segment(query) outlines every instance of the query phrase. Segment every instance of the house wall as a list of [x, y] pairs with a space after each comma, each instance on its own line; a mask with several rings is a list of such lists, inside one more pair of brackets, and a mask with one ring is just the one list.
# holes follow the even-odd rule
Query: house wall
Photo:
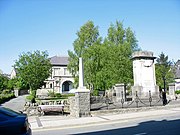
[[[52, 66], [52, 72], [50, 76], [45, 82], [47, 84], [42, 88], [47, 88], [47, 89], [51, 88], [54, 89], [54, 92], [59, 93], [63, 93], [62, 86], [65, 81], [69, 81], [73, 83], [74, 83], [74, 79], [70, 73], [67, 68], [67, 66], [63, 66], [59, 65], [60, 66], [55, 65], [57, 66]], [[72, 89], [73, 88], [71, 84], [69, 88], [70, 89]]]
[[175, 90], [180, 90], [180, 79], [175, 79]]

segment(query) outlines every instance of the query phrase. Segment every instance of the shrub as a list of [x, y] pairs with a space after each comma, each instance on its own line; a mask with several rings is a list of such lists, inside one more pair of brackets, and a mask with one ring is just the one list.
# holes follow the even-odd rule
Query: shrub
[[26, 99], [31, 101], [34, 97], [35, 96], [29, 95], [25, 97], [27, 98]]
[[37, 102], [35, 101], [36, 95], [36, 91], [35, 90], [31, 90], [30, 93], [30, 95], [29, 95], [25, 98], [33, 103]]
[[51, 97], [55, 97], [55, 95], [54, 91], [48, 90], [48, 96]]
[[55, 97], [59, 97], [58, 98], [62, 96], [60, 93], [55, 93]]
[[11, 90], [3, 90], [1, 94], [7, 95], [5, 94], [11, 94]]
[[69, 94], [62, 94], [62, 96], [61, 97], [65, 99], [72, 96], [75, 96], [75, 94], [71, 93]]
[[97, 90], [93, 90], [93, 94], [92, 92], [93, 96], [99, 96], [99, 91]]
[[180, 94], [180, 90], [176, 90], [175, 93], [176, 94]]
[[1, 104], [15, 97], [14, 93], [10, 93], [12, 94], [7, 94], [3, 95], [5, 94], [0, 94], [0, 104]]

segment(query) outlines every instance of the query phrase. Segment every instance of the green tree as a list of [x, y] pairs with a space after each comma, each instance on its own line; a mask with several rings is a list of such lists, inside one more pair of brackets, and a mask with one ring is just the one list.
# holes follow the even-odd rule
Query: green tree
[[[74, 51], [68, 51], [69, 57], [69, 62], [68, 67], [70, 71], [73, 75], [75, 78], [75, 87], [79, 86], [78, 85], [78, 74], [77, 74], [79, 69], [78, 65], [79, 57], [82, 57], [85, 69], [84, 67], [84, 74], [85, 82], [86, 84], [90, 84], [92, 82], [92, 78], [90, 77], [94, 76], [95, 70], [93, 73], [92, 71], [92, 67], [94, 70], [95, 66], [94, 68], [95, 65], [91, 62], [93, 62], [93, 56], [91, 56], [89, 55], [93, 52], [91, 51], [94, 47], [95, 44], [96, 46], [100, 45], [101, 39], [101, 37], [99, 37], [99, 33], [98, 28], [97, 26], [94, 26], [94, 24], [92, 21], [88, 21], [87, 23], [83, 25], [77, 33], [77, 39], [73, 42]], [[89, 73], [91, 73], [91, 76], [89, 76]]]
[[93, 86], [93, 89], [99, 89], [103, 90], [107, 89], [111, 87], [117, 83], [127, 83], [132, 82], [132, 65], [131, 56], [132, 52], [139, 49], [137, 43], [137, 39], [136, 41], [135, 35], [130, 28], [124, 29], [121, 22], [116, 22], [116, 25], [111, 24], [108, 30], [108, 34], [102, 43], [102, 39], [99, 35], [98, 27], [94, 25], [92, 21], [88, 21], [85, 25], [83, 25], [77, 33], [77, 38], [73, 44], [74, 48], [74, 52], [72, 51], [68, 51], [70, 63], [69, 63], [68, 67], [71, 73], [76, 77], [78, 77], [78, 58], [83, 56], [84, 62], [84, 70], [85, 82], [86, 86]]
[[48, 55], [47, 51], [41, 51], [43, 52], [37, 51], [32, 52], [34, 53], [30, 52], [24, 53], [20, 55], [18, 60], [16, 60], [14, 67], [17, 71], [17, 76], [20, 84], [16, 84], [19, 85], [24, 84], [21, 82], [25, 82], [29, 86], [31, 90], [35, 90], [41, 87], [44, 83], [45, 79], [46, 79], [50, 76], [51, 70], [50, 71], [51, 67], [50, 60], [48, 59]]
[[2, 74], [0, 74], [0, 92], [1, 92], [6, 89], [7, 89], [9, 79], [5, 76]]
[[156, 77], [157, 85], [160, 86], [161, 89], [165, 89], [165, 91], [169, 83], [173, 82], [174, 78], [174, 76], [172, 68], [171, 69], [172, 62], [168, 60], [168, 56], [167, 56], [162, 52], [159, 56], [156, 61], [158, 62], [155, 64], [156, 70]]
[[7, 88], [10, 90], [14, 90], [14, 89], [16, 86], [16, 79], [14, 77], [12, 80], [11, 78], [8, 82]]
[[110, 85], [114, 85], [116, 83], [132, 83], [133, 79], [132, 65], [131, 56], [134, 51], [139, 50], [136, 38], [135, 39], [135, 35], [129, 27], [126, 29], [124, 29], [122, 22], [120, 22], [116, 21], [115, 25], [113, 24], [111, 24], [108, 30], [108, 34], [106, 39], [105, 39], [104, 43], [107, 44], [108, 52], [108, 58], [104, 61], [108, 72], [106, 73], [109, 73], [107, 80], [109, 78]]

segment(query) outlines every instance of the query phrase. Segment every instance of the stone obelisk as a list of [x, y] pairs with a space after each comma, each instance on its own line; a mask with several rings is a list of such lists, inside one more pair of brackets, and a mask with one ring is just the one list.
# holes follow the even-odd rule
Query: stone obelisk
[[79, 86], [75, 93], [75, 98], [76, 114], [75, 112], [77, 118], [78, 117], [83, 117], [90, 116], [90, 90], [85, 88], [87, 87], [84, 86], [84, 75], [83, 60], [82, 58], [79, 58]]

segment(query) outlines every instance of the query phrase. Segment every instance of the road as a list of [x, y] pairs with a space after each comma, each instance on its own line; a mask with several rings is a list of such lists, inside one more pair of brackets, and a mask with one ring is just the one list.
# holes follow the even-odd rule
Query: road
[[55, 128], [45, 129], [41, 129], [33, 131], [33, 135], [58, 135], [63, 134], [61, 135], [72, 134], [80, 134], [103, 135], [152, 135], [176, 135], [180, 134], [180, 109], [178, 108], [174, 108], [174, 113], [161, 115], [145, 117], [145, 118], [139, 118], [130, 119], [119, 121], [112, 121], [105, 123], [99, 123], [87, 125], [81, 125], [73, 127]]
[[11, 109], [18, 112], [23, 110], [24, 109], [25, 101], [27, 95], [24, 95], [20, 96], [16, 98], [14, 98], [8, 101], [1, 105], [3, 106]]

